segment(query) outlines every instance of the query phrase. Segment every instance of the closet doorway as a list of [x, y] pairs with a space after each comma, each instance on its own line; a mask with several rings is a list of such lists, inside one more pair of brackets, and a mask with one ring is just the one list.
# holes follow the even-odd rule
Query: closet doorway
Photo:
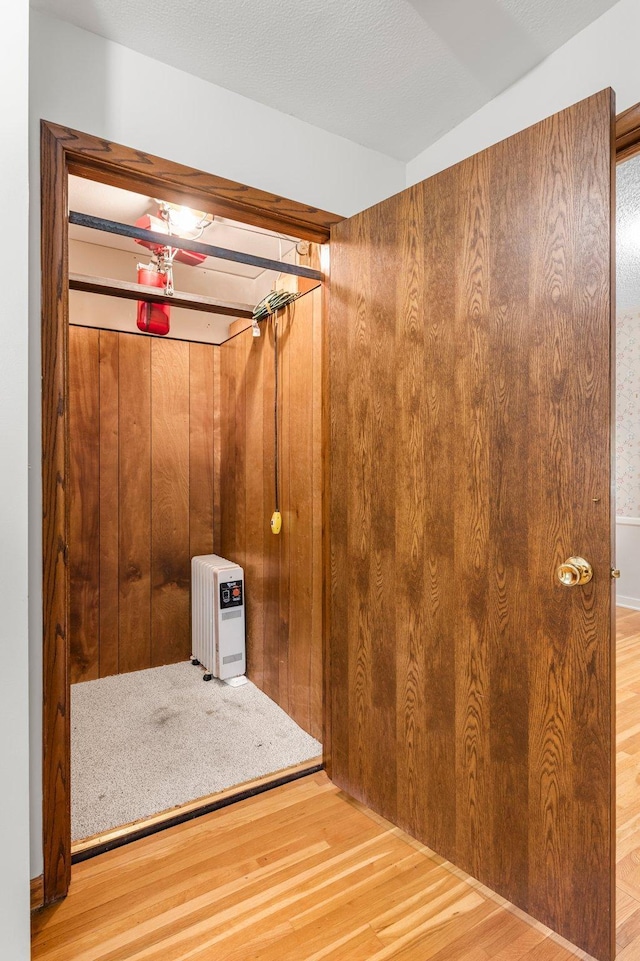
[[[323, 305], [321, 247], [337, 217], [149, 156], [140, 174], [140, 153], [43, 123], [43, 281], [45, 665], [44, 676], [44, 875], [46, 903], [67, 893], [71, 861], [318, 768], [322, 732], [322, 665], [321, 338]], [[216, 679], [203, 685], [203, 669], [192, 663], [190, 558], [218, 554], [244, 569], [248, 684], [233, 688]], [[195, 240], [217, 250], [205, 261], [172, 264], [174, 293], [142, 296], [150, 278], [135, 272], [155, 251], [103, 222], [128, 226], [172, 209], [183, 215], [187, 208], [208, 214], [208, 224]], [[290, 306], [252, 325], [252, 309], [273, 287], [299, 296]], [[276, 503], [276, 466], [283, 526], [278, 536], [268, 524]], [[171, 328], [161, 335], [144, 328], [145, 317], [162, 321], [169, 308]], [[185, 239], [176, 229], [171, 243], [178, 249]]]
[[640, 880], [637, 873], [637, 859], [640, 852], [638, 774], [640, 767], [640, 745], [637, 732], [640, 728], [640, 690], [638, 668], [640, 661], [640, 154], [638, 140], [639, 106], [618, 117], [618, 160], [616, 174], [616, 413], [615, 425], [616, 563], [621, 573], [616, 582], [617, 736], [617, 817], [616, 880], [618, 904], [617, 943], [619, 953], [633, 950], [634, 934], [640, 915]]

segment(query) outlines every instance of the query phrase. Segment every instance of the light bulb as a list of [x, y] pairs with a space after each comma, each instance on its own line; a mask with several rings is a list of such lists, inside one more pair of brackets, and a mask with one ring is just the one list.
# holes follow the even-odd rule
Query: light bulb
[[200, 217], [189, 208], [185, 206], [170, 209], [170, 220], [173, 228], [178, 234], [188, 233], [196, 230], [200, 219]]

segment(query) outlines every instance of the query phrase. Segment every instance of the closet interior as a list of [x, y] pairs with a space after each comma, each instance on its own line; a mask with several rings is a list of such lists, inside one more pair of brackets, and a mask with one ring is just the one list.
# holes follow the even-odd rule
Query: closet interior
[[[320, 245], [269, 230], [70, 175], [69, 180], [69, 279], [70, 625], [72, 838], [76, 845], [157, 814], [281, 772], [300, 771], [320, 762], [322, 729], [321, 345], [323, 300]], [[203, 684], [206, 668], [193, 663], [191, 558], [216, 554], [243, 568], [247, 684], [231, 686], [216, 678]], [[254, 320], [255, 307], [275, 290], [290, 304], [274, 311], [273, 297]], [[212, 256], [177, 246], [186, 242], [215, 251]], [[271, 519], [277, 509], [282, 520], [279, 533], [272, 532]]]

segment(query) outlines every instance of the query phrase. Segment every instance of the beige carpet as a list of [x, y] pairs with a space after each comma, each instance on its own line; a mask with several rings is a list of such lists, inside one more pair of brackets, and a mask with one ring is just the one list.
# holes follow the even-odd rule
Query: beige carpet
[[289, 716], [251, 683], [234, 689], [215, 679], [203, 683], [201, 670], [187, 662], [73, 685], [71, 707], [72, 837], [75, 841], [321, 755], [321, 745], [293, 722]]

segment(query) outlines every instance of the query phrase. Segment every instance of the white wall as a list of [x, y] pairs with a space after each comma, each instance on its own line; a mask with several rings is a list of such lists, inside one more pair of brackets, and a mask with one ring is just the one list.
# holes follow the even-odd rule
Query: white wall
[[27, 547], [27, 418], [28, 210], [28, 0], [17, 0], [3, 14], [3, 50], [0, 59], [0, 109], [3, 143], [0, 152], [0, 185], [3, 222], [10, 229], [0, 236], [0, 264], [4, 280], [0, 316], [0, 445], [3, 468], [0, 472], [0, 578], [2, 605], [2, 635], [0, 673], [0, 769], [2, 773], [2, 799], [0, 813], [0, 934], [2, 956], [20, 961], [29, 957], [28, 725]]
[[640, 609], [640, 518], [617, 516], [616, 521], [616, 566], [621, 570], [621, 575], [616, 584], [617, 603], [623, 606]]
[[[38, 12], [31, 11], [31, 145], [30, 174], [33, 187], [31, 220], [30, 403], [30, 457], [33, 468], [29, 493], [30, 509], [29, 569], [30, 573], [31, 793], [32, 877], [42, 872], [41, 831], [41, 560], [40, 417], [39, 220], [38, 197], [39, 171], [39, 122], [41, 118], [68, 126], [346, 216], [404, 188], [406, 165], [254, 102]], [[25, 376], [24, 358], [17, 358], [10, 371], [13, 378]], [[11, 76], [3, 87], [13, 96], [15, 83]], [[20, 512], [12, 514], [14, 523], [20, 523]], [[15, 484], [19, 474], [12, 470], [11, 481]], [[4, 318], [19, 313], [3, 311]], [[25, 438], [18, 418], [19, 434]], [[12, 563], [12, 574], [20, 567]]]
[[32, 118], [50, 120], [265, 190], [347, 216], [403, 188], [406, 166], [402, 163], [142, 55], [34, 10], [31, 17]]
[[616, 109], [617, 113], [640, 101], [640, 62], [637, 45], [640, 34], [640, 3], [636, 0], [621, 0], [615, 6], [556, 51], [532, 71], [408, 163], [407, 168], [407, 186], [416, 183], [588, 96], [608, 86], [613, 87], [617, 94]]

